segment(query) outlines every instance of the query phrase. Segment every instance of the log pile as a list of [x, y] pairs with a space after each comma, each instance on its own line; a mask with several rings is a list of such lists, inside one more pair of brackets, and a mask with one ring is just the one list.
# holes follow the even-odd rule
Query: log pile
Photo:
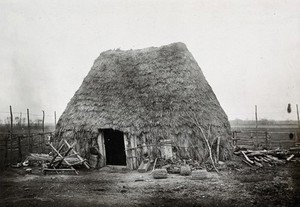
[[162, 159], [158, 159], [156, 167], [159, 168], [163, 168], [167, 170], [169, 174], [179, 174], [182, 166], [189, 166], [191, 170], [196, 170], [205, 168], [205, 163], [202, 163], [196, 160], [188, 159], [189, 160], [174, 159], [170, 159], [166, 160]]
[[242, 161], [246, 164], [251, 167], [254, 166], [262, 167], [267, 166], [280, 165], [285, 164], [288, 162], [295, 160], [295, 158], [300, 157], [300, 148], [294, 149], [290, 148], [292, 149], [286, 150], [279, 149], [273, 150], [255, 150], [239, 149], [235, 150], [234, 154], [238, 156], [242, 157]]
[[[24, 162], [26, 161], [33, 162], [37, 161], [46, 162], [50, 162], [53, 158], [54, 157], [48, 154], [42, 154], [34, 153], [30, 153], [27, 157]], [[65, 160], [72, 164], [75, 164], [80, 163], [80, 159], [76, 157], [69, 157], [65, 158]], [[55, 161], [57, 161], [60, 159], [57, 157], [56, 156]]]

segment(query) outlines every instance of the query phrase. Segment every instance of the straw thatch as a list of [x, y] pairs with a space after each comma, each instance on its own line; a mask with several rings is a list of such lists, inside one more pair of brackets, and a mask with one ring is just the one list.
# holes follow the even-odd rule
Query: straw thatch
[[103, 52], [95, 61], [93, 66], [60, 118], [57, 125], [57, 131], [61, 134], [68, 131], [74, 133], [82, 131], [97, 135], [99, 129], [106, 128], [114, 128], [137, 138], [146, 137], [146, 141], [168, 139], [173, 140], [174, 146], [183, 146], [200, 145], [199, 150], [203, 146], [196, 127], [185, 118], [188, 111], [197, 114], [200, 123], [206, 131], [211, 127], [211, 137], [222, 135], [224, 143], [228, 142], [228, 136], [230, 132], [230, 127], [227, 116], [221, 107], [212, 89], [208, 83], [196, 61], [183, 43], [174, 43], [169, 45], [136, 50], [111, 50]]

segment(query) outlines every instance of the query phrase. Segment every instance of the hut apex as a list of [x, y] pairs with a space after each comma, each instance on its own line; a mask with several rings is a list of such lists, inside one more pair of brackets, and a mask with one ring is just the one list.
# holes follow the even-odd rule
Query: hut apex
[[109, 50], [101, 53], [95, 62], [82, 84], [68, 104], [56, 125], [56, 141], [64, 138], [68, 140], [77, 140], [77, 151], [83, 156], [88, 158], [93, 154], [97, 154], [99, 159], [98, 168], [107, 165], [123, 165], [135, 170], [145, 158], [152, 160], [157, 158], [170, 159], [174, 158], [181, 159], [194, 159], [203, 162], [208, 158], [209, 154], [203, 139], [203, 134], [199, 129], [200, 125], [213, 150], [216, 148], [217, 137], [220, 141], [219, 157], [222, 161], [229, 158], [231, 147], [229, 143], [230, 135], [230, 127], [227, 116], [220, 105], [212, 89], [208, 83], [196, 61], [183, 43], [174, 43], [164, 46], [133, 50]]

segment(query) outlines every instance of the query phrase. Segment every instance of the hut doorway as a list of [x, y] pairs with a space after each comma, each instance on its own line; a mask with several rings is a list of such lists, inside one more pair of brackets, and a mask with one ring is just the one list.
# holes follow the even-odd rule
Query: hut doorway
[[124, 136], [123, 132], [117, 130], [109, 129], [105, 129], [103, 130], [106, 159], [106, 164], [109, 165], [121, 165], [126, 166], [126, 158], [124, 142]]

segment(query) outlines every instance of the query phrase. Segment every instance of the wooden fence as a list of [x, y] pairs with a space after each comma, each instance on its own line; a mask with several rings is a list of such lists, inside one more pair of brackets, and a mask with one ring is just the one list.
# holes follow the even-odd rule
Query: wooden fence
[[292, 147], [298, 146], [300, 141], [300, 129], [297, 127], [262, 127], [258, 128], [250, 127], [232, 127], [233, 134], [232, 135], [233, 143], [235, 146], [244, 147], [248, 149], [262, 148], [267, 149], [274, 149], [278, 148], [285, 149]]
[[49, 139], [53, 136], [53, 132], [45, 132], [41, 133], [33, 133], [29, 135], [27, 134], [18, 134], [4, 133], [0, 133], [0, 165], [1, 167], [5, 166], [9, 164], [14, 164], [23, 161], [29, 153], [48, 153], [50, 152], [50, 148], [46, 145], [49, 141]]
[[[49, 150], [46, 144], [49, 140], [49, 137], [52, 137], [53, 132], [46, 132], [45, 123], [45, 113], [43, 110], [41, 116], [41, 128], [38, 121], [38, 127], [32, 125], [34, 124], [30, 119], [30, 111], [28, 108], [26, 112], [27, 121], [27, 125], [24, 120], [22, 124], [22, 112], [13, 112], [12, 107], [13, 106], [9, 106], [9, 112], [10, 116], [6, 118], [10, 122], [0, 126], [0, 167], [5, 166], [8, 164], [13, 164], [22, 161], [28, 153], [47, 153]], [[14, 114], [19, 114], [18, 121], [14, 121]], [[56, 124], [56, 112], [54, 112], [54, 127]], [[35, 114], [33, 116], [40, 116]]]

